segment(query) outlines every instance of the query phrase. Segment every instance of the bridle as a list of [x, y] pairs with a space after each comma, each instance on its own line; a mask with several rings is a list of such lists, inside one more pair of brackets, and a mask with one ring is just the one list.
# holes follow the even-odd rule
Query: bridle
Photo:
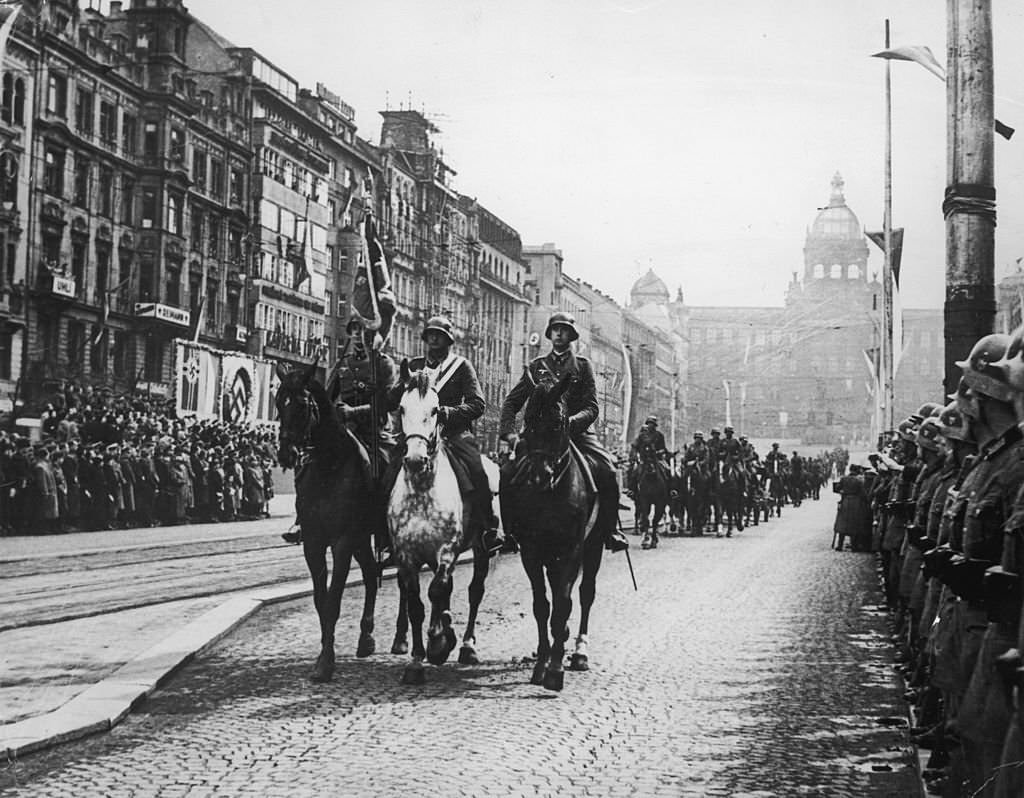
[[[422, 440], [426, 446], [428, 459], [425, 464], [424, 471], [428, 472], [433, 470], [435, 462], [438, 445], [440, 424], [435, 423], [434, 427], [429, 435], [415, 432], [409, 433], [403, 433], [404, 440], [407, 447], [409, 441], [414, 440]], [[428, 389], [437, 395], [437, 390], [432, 386]], [[415, 386], [409, 386], [406, 391], [416, 390]], [[403, 468], [408, 469], [408, 463], [406, 460], [403, 464]]]
[[300, 436], [294, 439], [290, 429], [286, 431], [282, 424], [281, 431], [282, 441], [287, 440], [288, 444], [297, 449], [305, 448], [311, 445], [313, 432], [320, 422], [320, 410], [309, 389], [304, 387], [302, 391], [301, 397], [289, 398], [289, 400], [305, 407], [305, 421]]

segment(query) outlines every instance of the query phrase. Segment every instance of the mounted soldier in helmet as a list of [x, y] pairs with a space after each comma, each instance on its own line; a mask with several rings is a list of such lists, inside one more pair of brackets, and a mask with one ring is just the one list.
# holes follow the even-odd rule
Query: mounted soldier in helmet
[[652, 460], [666, 481], [670, 475], [667, 463], [668, 454], [663, 433], [657, 429], [657, 417], [652, 415], [647, 417], [636, 437], [631, 444], [627, 477], [627, 496], [635, 496], [637, 488], [637, 465], [642, 460]]
[[[397, 443], [391, 432], [387, 410], [390, 392], [397, 383], [397, 368], [392, 358], [373, 346], [375, 336], [380, 334], [367, 329], [362, 319], [355, 316], [346, 325], [347, 340], [327, 379], [326, 394], [337, 407], [339, 419], [354, 438], [366, 473], [367, 483], [373, 487], [372, 501], [379, 513], [375, 514], [374, 539], [378, 552], [387, 549], [388, 538], [385, 512], [390, 482], [387, 475]], [[302, 541], [301, 528], [297, 525], [281, 536], [287, 542], [298, 543]], [[372, 403], [375, 397], [378, 410], [377, 429], [372, 430]], [[375, 456], [377, 460], [376, 469], [370, 463]]]
[[[487, 549], [492, 550], [500, 548], [504, 541], [492, 509], [492, 494], [490, 484], [482, 464], [480, 451], [471, 424], [483, 414], [485, 406], [475, 369], [466, 358], [450, 351], [455, 342], [452, 323], [442, 315], [428, 319], [420, 337], [426, 346], [426, 355], [414, 358], [407, 364], [411, 373], [423, 370], [432, 375], [439, 399], [438, 420], [440, 434], [456, 474], [463, 497], [471, 508], [471, 522], [481, 530]], [[389, 409], [394, 410], [399, 406], [404, 386], [399, 385], [392, 391]]]
[[693, 442], [685, 448], [684, 457], [684, 465], [698, 468], [705, 471], [707, 470], [710, 456], [709, 450], [702, 431], [696, 431], [693, 435]]
[[[507, 396], [502, 406], [500, 421], [500, 436], [514, 452], [519, 438], [515, 431], [516, 417], [532, 394], [533, 386], [544, 379], [560, 380], [565, 374], [573, 374], [572, 382], [565, 394], [571, 440], [585, 458], [594, 479], [602, 508], [598, 519], [608, 550], [617, 551], [628, 548], [628, 542], [616, 528], [619, 503], [619, 488], [614, 462], [590, 428], [599, 413], [593, 371], [588, 359], [574, 354], [571, 345], [579, 336], [573, 315], [556, 311], [549, 319], [545, 332], [553, 347], [547, 355], [536, 358], [527, 366], [528, 371]], [[515, 465], [507, 464], [502, 471], [502, 479], [510, 478]]]

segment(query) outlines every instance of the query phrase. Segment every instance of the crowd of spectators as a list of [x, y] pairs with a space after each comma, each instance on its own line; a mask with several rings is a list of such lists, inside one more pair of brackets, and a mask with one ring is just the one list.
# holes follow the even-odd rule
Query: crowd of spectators
[[35, 440], [0, 429], [0, 535], [36, 534], [255, 519], [268, 516], [267, 505], [273, 494], [272, 466], [276, 459], [276, 432], [271, 425], [232, 424], [215, 420], [176, 418], [173, 400], [143, 395], [120, 395], [72, 384], [55, 401], [46, 405], [41, 415], [41, 436]]

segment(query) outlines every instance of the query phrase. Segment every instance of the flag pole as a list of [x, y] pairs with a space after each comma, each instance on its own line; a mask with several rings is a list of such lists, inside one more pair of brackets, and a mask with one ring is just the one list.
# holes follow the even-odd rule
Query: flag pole
[[[884, 186], [883, 231], [884, 254], [882, 278], [883, 312], [883, 328], [881, 354], [882, 364], [882, 390], [883, 416], [881, 421], [885, 431], [894, 430], [894, 368], [895, 356], [893, 342], [892, 250], [892, 110], [891, 87], [891, 62], [886, 58], [885, 69], [885, 163]], [[885, 19], [885, 49], [890, 48], [890, 20]]]

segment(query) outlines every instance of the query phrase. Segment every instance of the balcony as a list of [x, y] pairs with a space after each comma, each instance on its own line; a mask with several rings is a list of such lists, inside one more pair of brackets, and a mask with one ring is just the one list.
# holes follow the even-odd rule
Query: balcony
[[315, 336], [303, 339], [298, 336], [286, 333], [282, 330], [269, 330], [257, 328], [256, 332], [259, 336], [261, 353], [268, 357], [283, 358], [294, 360], [303, 360], [308, 363], [313, 362], [319, 353], [322, 342], [321, 338]]

